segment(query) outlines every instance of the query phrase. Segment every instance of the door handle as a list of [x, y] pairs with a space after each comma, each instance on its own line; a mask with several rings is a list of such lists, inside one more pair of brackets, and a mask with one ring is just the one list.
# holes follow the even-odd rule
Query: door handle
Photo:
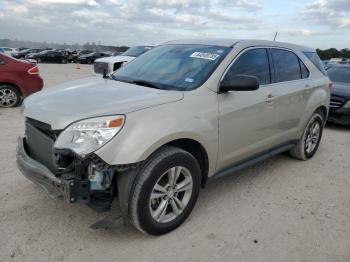
[[266, 98], [265, 102], [270, 103], [271, 103], [275, 100], [275, 96], [271, 95], [273, 94], [268, 94], [267, 98]]

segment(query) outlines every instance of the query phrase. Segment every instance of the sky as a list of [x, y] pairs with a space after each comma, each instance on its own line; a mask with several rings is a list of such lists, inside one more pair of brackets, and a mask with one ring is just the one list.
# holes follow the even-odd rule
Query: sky
[[108, 45], [120, 45], [160, 44], [170, 40], [190, 38], [207, 38], [258, 39], [272, 40], [277, 30], [278, 34], [277, 41], [289, 42], [323, 49], [332, 47], [339, 48], [350, 48], [350, 0], [0, 0], [0, 38], [7, 38], [20, 40], [41, 41], [70, 44], [92, 42]]

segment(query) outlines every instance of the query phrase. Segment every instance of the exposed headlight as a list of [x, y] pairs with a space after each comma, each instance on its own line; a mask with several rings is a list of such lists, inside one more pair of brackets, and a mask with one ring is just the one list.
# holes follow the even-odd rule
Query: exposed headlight
[[100, 148], [113, 138], [122, 128], [124, 124], [125, 120], [125, 116], [111, 116], [107, 117], [101, 117], [88, 119], [73, 123], [64, 130], [59, 136], [54, 145], [55, 149], [69, 149], [82, 157]]
[[347, 101], [343, 107], [343, 108], [348, 109], [350, 109], [350, 100], [348, 101]]

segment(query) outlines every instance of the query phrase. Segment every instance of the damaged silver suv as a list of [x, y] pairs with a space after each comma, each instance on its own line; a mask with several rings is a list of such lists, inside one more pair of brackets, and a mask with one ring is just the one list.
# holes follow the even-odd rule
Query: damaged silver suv
[[322, 69], [315, 50], [290, 44], [266, 41], [215, 39], [211, 40], [189, 40], [168, 42], [151, 50], [105, 78], [93, 77], [64, 84], [35, 94], [26, 99], [23, 106], [26, 127], [25, 136], [18, 139], [17, 154], [17, 164], [23, 175], [45, 189], [52, 197], [64, 199], [71, 203], [85, 203], [99, 211], [109, 210], [114, 199], [118, 200], [123, 217], [142, 232], [154, 235], [167, 233], [182, 224], [190, 214], [195, 204], [201, 187], [205, 187], [208, 179], [227, 175], [279, 153], [289, 151], [292, 156], [302, 160], [310, 159], [318, 149], [329, 108], [330, 93], [329, 80]]

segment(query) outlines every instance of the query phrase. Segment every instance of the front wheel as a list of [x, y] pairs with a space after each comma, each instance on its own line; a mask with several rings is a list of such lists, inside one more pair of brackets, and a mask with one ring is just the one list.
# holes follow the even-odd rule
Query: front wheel
[[313, 157], [317, 150], [319, 146], [322, 136], [324, 124], [325, 120], [321, 113], [315, 112], [310, 119], [307, 125], [301, 138], [293, 149], [291, 149], [290, 154], [294, 157], [301, 160], [307, 160]]
[[146, 162], [135, 182], [129, 200], [129, 217], [132, 224], [139, 230], [144, 233], [154, 235], [159, 235], [167, 233], [173, 230], [182, 224], [190, 214], [196, 202], [199, 193], [201, 182], [201, 173], [199, 165], [196, 159], [188, 152], [175, 147], [164, 147], [153, 155]]

